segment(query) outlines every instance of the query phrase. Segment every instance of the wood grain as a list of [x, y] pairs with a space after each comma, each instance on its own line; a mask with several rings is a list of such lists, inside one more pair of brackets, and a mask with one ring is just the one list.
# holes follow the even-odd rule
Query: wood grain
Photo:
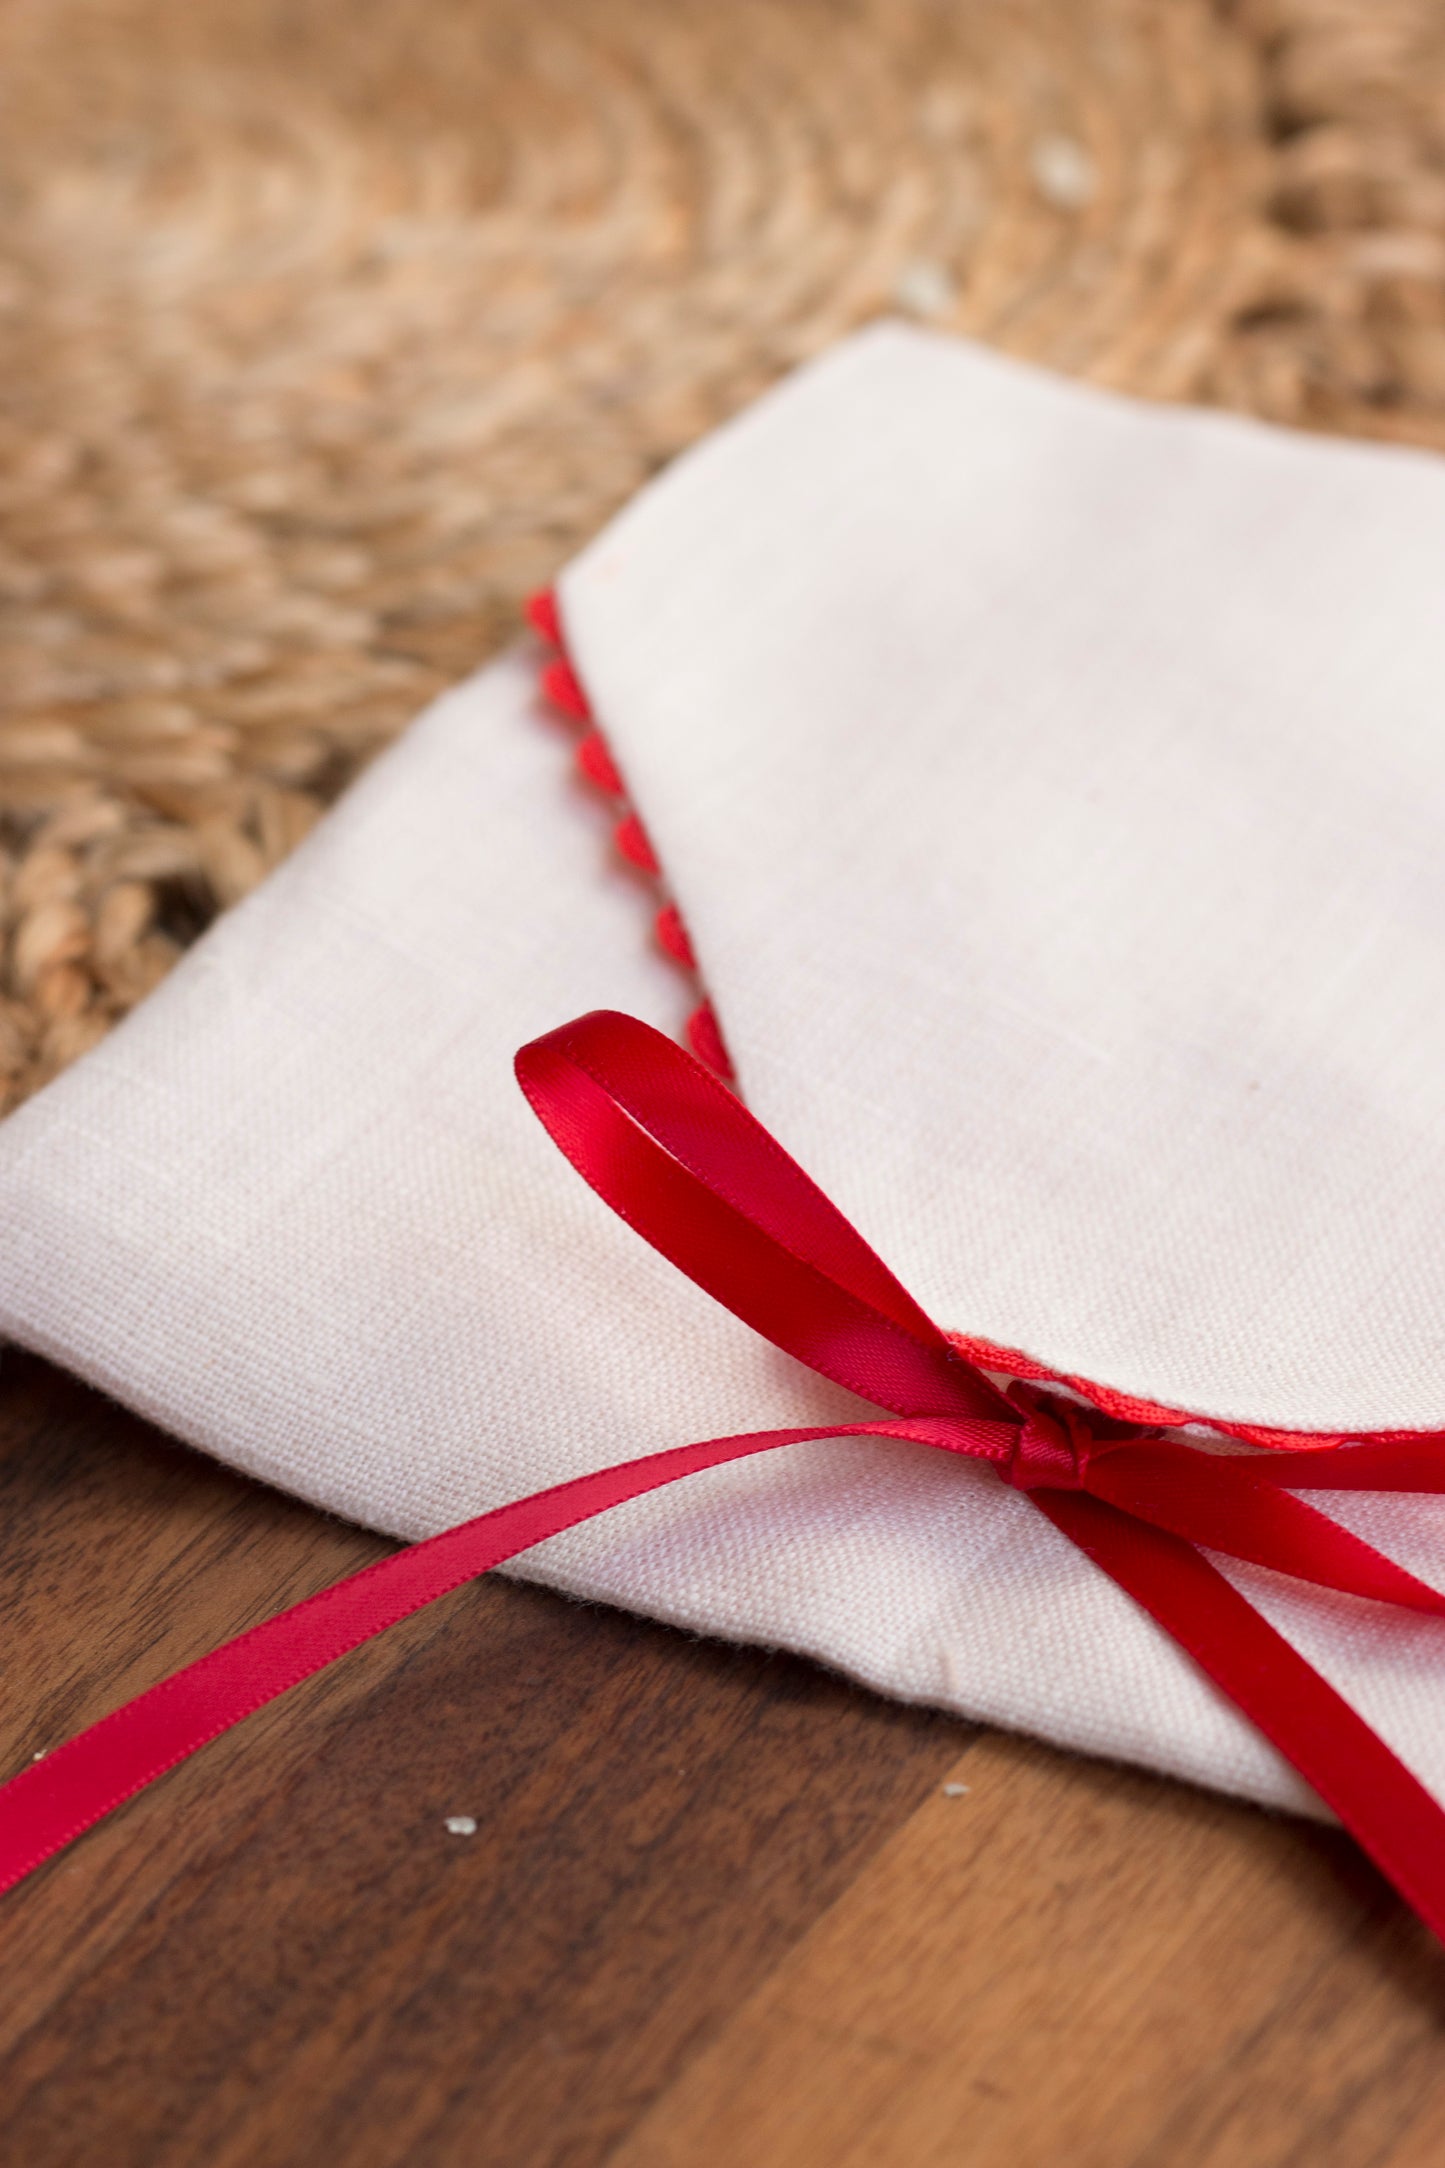
[[[155, 1788], [5, 1901], [0, 2007], [0, 2159], [34, 2168], [312, 2168], [603, 2168], [951, 2168], [1298, 2168], [1425, 2168], [1445, 2148], [1445, 1961], [1343, 1837], [878, 1700], [795, 1660], [718, 1646], [495, 1580], [470, 1588], [289, 1697]], [[380, 1552], [381, 1542], [214, 1468], [33, 1359], [7, 1355], [0, 1376], [0, 1605], [6, 1684], [0, 1750], [8, 1767], [249, 1620]], [[454, 1814], [476, 1817], [475, 1837], [445, 1831]]]
[[1214, 2168], [1303, 2160], [1352, 2168], [1407, 2131], [1426, 2098], [1445, 2098], [1439, 2052], [1445, 1968], [1343, 1841], [1126, 1773], [1074, 1764], [1018, 1741], [990, 1738], [968, 1751], [957, 1768], [966, 1796], [935, 1795], [884, 1848], [613, 2156], [614, 2168], [687, 2168], [719, 2160], [856, 2168], [932, 2168], [959, 2161], [1096, 2168], [1146, 2161]]
[[[884, 1704], [795, 1661], [710, 1645], [519, 1586], [491, 1582], [463, 1591], [220, 1742], [15, 1893], [5, 1911], [7, 1961], [0, 1989], [0, 2095], [6, 2160], [162, 2168], [172, 2163], [598, 2162], [938, 1780], [966, 1735], [945, 1719]], [[34, 1362], [13, 1357], [4, 1380], [1, 1472], [9, 1765], [218, 1638], [380, 1550], [376, 1541], [224, 1474]], [[477, 1818], [475, 1838], [447, 1834], [453, 1814]]]
[[[1107, 384], [1366, 435], [1445, 446], [1445, 13], [1431, 0], [595, 0], [39, 0], [0, 12], [0, 1103], [36, 1089], [146, 993], [206, 921], [252, 886], [424, 698], [511, 635], [517, 605], [660, 463], [851, 325], [896, 308]], [[658, 2168], [658, 2163], [1106, 2168], [1403, 2168], [1445, 2159], [1444, 1963], [1343, 1839], [878, 1702], [801, 1663], [717, 1647], [520, 1587], [468, 1589], [219, 1742], [7, 1901], [0, 1993], [0, 2158], [31, 2168], [352, 2168]], [[0, 1765], [13, 1768], [178, 1663], [380, 1552], [379, 1541], [226, 1475], [32, 1361], [0, 1366]]]

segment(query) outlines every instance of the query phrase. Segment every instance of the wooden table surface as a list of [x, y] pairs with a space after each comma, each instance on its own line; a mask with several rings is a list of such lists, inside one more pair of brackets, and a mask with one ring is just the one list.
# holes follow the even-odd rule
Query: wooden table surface
[[[1445, 1960], [1343, 1837], [871, 1697], [802, 1661], [720, 1646], [495, 1579], [471, 1586], [241, 1727], [6, 1898], [0, 1990], [0, 2156], [8, 2168], [595, 2168], [1031, 2168], [1285, 2168], [1400, 2168], [1445, 2160]], [[213, 1642], [383, 1551], [382, 1542], [222, 1472], [35, 1360], [7, 1351], [0, 1372], [0, 1592], [5, 1673], [0, 1758], [11, 1769]]]

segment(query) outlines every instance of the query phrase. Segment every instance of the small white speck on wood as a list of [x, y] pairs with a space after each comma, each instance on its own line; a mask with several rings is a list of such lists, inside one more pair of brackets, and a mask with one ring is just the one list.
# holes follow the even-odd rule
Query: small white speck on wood
[[446, 1818], [444, 1826], [449, 1834], [461, 1837], [469, 1837], [476, 1834], [478, 1826], [477, 1821], [469, 1815], [454, 1815]]
[[967, 1795], [970, 1789], [969, 1785], [959, 1782], [948, 1782], [941, 1787], [943, 1795], [948, 1798], [957, 1798]]

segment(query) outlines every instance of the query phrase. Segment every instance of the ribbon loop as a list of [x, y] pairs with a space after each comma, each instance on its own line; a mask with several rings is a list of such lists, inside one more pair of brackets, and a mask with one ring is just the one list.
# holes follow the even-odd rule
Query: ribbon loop
[[[1445, 1935], [1445, 1812], [1346, 1702], [1234, 1588], [1204, 1552], [1216, 1549], [1332, 1589], [1440, 1615], [1445, 1599], [1340, 1527], [1255, 1472], [1275, 1456], [1222, 1457], [1164, 1440], [1160, 1432], [1015, 1383], [1006, 1397], [952, 1347], [943, 1334], [798, 1166], [688, 1055], [637, 1021], [600, 1011], [521, 1051], [518, 1078], [549, 1133], [584, 1178], [638, 1231], [727, 1307], [802, 1361], [909, 1420], [873, 1428], [985, 1459], [1162, 1624], [1291, 1759], [1443, 1939]], [[615, 1125], [622, 1111], [685, 1180], [640, 1165]], [[1423, 1454], [1400, 1468], [1401, 1487], [1443, 1487], [1439, 1461], [1422, 1468]]]
[[552, 1140], [605, 1202], [710, 1295], [782, 1350], [873, 1404], [903, 1415], [956, 1415], [996, 1421], [1009, 1416], [1004, 1396], [977, 1367], [962, 1357], [837, 1207], [723, 1084], [663, 1035], [619, 1013], [597, 1010], [521, 1048], [515, 1060], [518, 1083]]
[[984, 1460], [1161, 1625], [1302, 1771], [1441, 1939], [1445, 1939], [1445, 1812], [1331, 1683], [1312, 1668], [1205, 1554], [1219, 1551], [1324, 1588], [1442, 1618], [1445, 1597], [1295, 1496], [1291, 1487], [1445, 1491], [1445, 1434], [1411, 1434], [1300, 1454], [1206, 1452], [1020, 1381], [1004, 1392], [953, 1345], [820, 1189], [702, 1065], [636, 1019], [600, 1011], [523, 1048], [516, 1063], [522, 1088], [555, 1144], [615, 1212], [714, 1298], [789, 1354], [893, 1415], [710, 1439], [610, 1467], [495, 1510], [383, 1560], [185, 1668], [0, 1786], [0, 1891], [167, 1769], [334, 1658], [518, 1551], [621, 1503], [705, 1468], [811, 1440], [870, 1435]]

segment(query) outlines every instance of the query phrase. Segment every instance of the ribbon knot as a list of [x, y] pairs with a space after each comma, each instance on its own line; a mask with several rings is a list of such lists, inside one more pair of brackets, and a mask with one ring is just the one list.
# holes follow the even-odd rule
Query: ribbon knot
[[1006, 1458], [995, 1464], [1002, 1479], [1014, 1488], [1024, 1491], [1047, 1489], [1074, 1491], [1088, 1489], [1087, 1470], [1099, 1442], [1084, 1408], [1018, 1380], [1008, 1388], [1006, 1398], [1025, 1415]]
[[[1212, 1561], [1219, 1554], [1409, 1611], [1445, 1618], [1445, 1597], [1296, 1495], [1311, 1488], [1445, 1492], [1445, 1433], [1418, 1433], [1312, 1450], [1233, 1452], [1197, 1447], [1019, 1382], [1004, 1391], [966, 1359], [829, 1199], [718, 1080], [656, 1032], [626, 1017], [598, 1011], [522, 1049], [516, 1070], [536, 1114], [577, 1171], [645, 1239], [713, 1297], [786, 1352], [891, 1416], [710, 1440], [676, 1451], [679, 1472], [774, 1446], [853, 1434], [909, 1440], [985, 1461], [1156, 1619], [1293, 1761], [1434, 1928], [1445, 1938], [1445, 1813], [1389, 1748]], [[672, 1479], [659, 1453], [647, 1465], [657, 1481]]]
[[1018, 1381], [1005, 1393], [957, 1349], [819, 1188], [715, 1077], [657, 1032], [631, 1018], [599, 1011], [523, 1048], [516, 1063], [522, 1088], [555, 1143], [594, 1190], [655, 1249], [773, 1344], [887, 1415], [713, 1438], [656, 1451], [517, 1500], [380, 1561], [199, 1659], [0, 1786], [0, 1891], [218, 1733], [367, 1639], [487, 1569], [611, 1507], [707, 1468], [794, 1444], [862, 1436], [925, 1445], [985, 1462], [1140, 1604], [1285, 1752], [1441, 1938], [1445, 1938], [1445, 1812], [1393, 1752], [1213, 1562], [1219, 1553], [1354, 1596], [1445, 1619], [1445, 1597], [1296, 1495], [1307, 1489], [1445, 1493], [1445, 1433], [1397, 1434], [1346, 1447], [1244, 1453], [1197, 1447]]

